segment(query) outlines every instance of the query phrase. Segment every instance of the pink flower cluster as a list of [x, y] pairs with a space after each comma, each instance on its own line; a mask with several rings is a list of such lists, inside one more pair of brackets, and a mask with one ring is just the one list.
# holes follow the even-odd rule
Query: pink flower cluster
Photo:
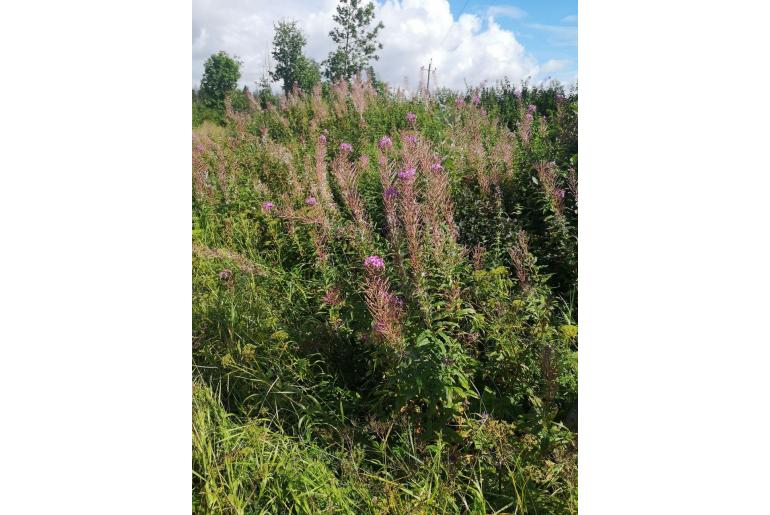
[[319, 137], [319, 141], [321, 145], [326, 145], [327, 141], [327, 139], [326, 135], [322, 134]]
[[407, 121], [411, 124], [413, 125], [415, 123], [416, 119], [416, 114], [412, 112], [408, 112], [406, 116]]
[[343, 152], [351, 152], [353, 149], [352, 145], [348, 143], [341, 143], [339, 149]]
[[431, 165], [431, 170], [434, 172], [441, 172], [444, 170], [443, 166], [439, 163], [435, 163]]
[[262, 209], [266, 212], [268, 212], [274, 208], [274, 204], [272, 202], [268, 201], [262, 204]]
[[317, 203], [317, 199], [313, 196], [309, 196], [305, 201], [307, 205], [312, 206], [316, 205]]
[[476, 95], [477, 96], [474, 96], [472, 100], [473, 104], [477, 106], [481, 103], [481, 99], [480, 96]]
[[457, 97], [456, 100], [456, 106], [459, 107], [463, 106], [464, 104], [464, 99], [461, 97]]
[[382, 258], [376, 255], [372, 255], [367, 257], [364, 261], [364, 265], [367, 269], [374, 270], [383, 270], [385, 266], [384, 261]]
[[379, 141], [378, 145], [380, 149], [384, 151], [384, 150], [392, 148], [392, 142], [391, 138], [387, 136], [383, 136]]
[[410, 167], [398, 173], [398, 177], [403, 180], [413, 179], [416, 173], [416, 169], [414, 167]]

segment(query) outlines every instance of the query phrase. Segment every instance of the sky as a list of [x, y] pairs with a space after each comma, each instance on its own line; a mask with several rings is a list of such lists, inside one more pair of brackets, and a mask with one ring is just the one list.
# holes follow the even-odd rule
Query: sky
[[[534, 83], [555, 79], [569, 85], [577, 80], [577, 0], [520, 1], [448, 0], [379, 0], [375, 2], [376, 20], [385, 23], [378, 40], [384, 45], [374, 66], [377, 77], [393, 86], [413, 91], [419, 83], [421, 66], [426, 68], [431, 58], [436, 72], [431, 79], [431, 89], [435, 86], [463, 90], [483, 83], [492, 84], [506, 77], [517, 84], [524, 79]], [[319, 62], [323, 61], [335, 46], [328, 35], [338, 0], [193, 0], [192, 51], [192, 82], [194, 89], [199, 85], [204, 63], [208, 56], [221, 50], [239, 57], [243, 63], [240, 85], [254, 86], [269, 65], [269, 55], [275, 21], [292, 19], [298, 21], [308, 40], [304, 53]]]

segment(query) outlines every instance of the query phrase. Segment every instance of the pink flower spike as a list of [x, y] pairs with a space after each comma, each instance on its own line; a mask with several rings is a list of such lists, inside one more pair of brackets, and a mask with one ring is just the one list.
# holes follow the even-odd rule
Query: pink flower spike
[[315, 197], [311, 196], [310, 196], [305, 200], [306, 204], [310, 206], [313, 206], [317, 204], [317, 200]]
[[266, 212], [268, 212], [274, 208], [274, 204], [272, 202], [268, 201], [262, 204], [262, 209]]
[[321, 134], [319, 137], [319, 141], [321, 145], [326, 145], [327, 142], [327, 138], [325, 134]]
[[411, 112], [408, 112], [406, 116], [407, 121], [411, 124], [414, 124], [416, 120], [416, 116], [415, 113]]
[[392, 142], [391, 138], [387, 136], [383, 136], [379, 141], [379, 148], [384, 151], [384, 150], [392, 148]]
[[343, 152], [351, 152], [353, 149], [352, 145], [348, 143], [341, 143], [339, 149]]
[[435, 172], [441, 172], [444, 170], [442, 165], [439, 163], [435, 163], [431, 165], [431, 170]]

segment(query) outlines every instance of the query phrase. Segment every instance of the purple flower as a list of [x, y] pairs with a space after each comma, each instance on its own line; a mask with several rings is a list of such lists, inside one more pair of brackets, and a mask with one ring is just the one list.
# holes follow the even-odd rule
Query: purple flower
[[533, 104], [529, 104], [528, 107], [528, 113], [534, 113], [536, 110], [537, 109], [535, 105]]
[[411, 124], [414, 124], [415, 120], [416, 122], [416, 117], [415, 113], [411, 112], [408, 112], [406, 116], [407, 121]]
[[480, 112], [482, 116], [486, 116], [487, 114], [487, 112], [483, 107], [480, 111]]
[[198, 143], [195, 147], [195, 149], [199, 152], [205, 151], [203, 145], [199, 144]]
[[477, 95], [473, 97], [472, 101], [474, 105], [479, 105], [481, 101], [480, 96]]
[[530, 121], [534, 120], [533, 119], [533, 115], [531, 113], [527, 113], [526, 115], [526, 119]]
[[266, 212], [268, 212], [274, 208], [274, 204], [272, 202], [268, 201], [262, 204], [262, 209]]
[[554, 190], [554, 194], [559, 198], [561, 198], [563, 199], [565, 195], [565, 190], [560, 188], [558, 188]]
[[404, 138], [407, 143], [414, 144], [416, 143], [416, 136], [414, 135], [408, 135]]
[[380, 270], [384, 269], [385, 263], [384, 265], [384, 260], [380, 257], [376, 255], [372, 255], [367, 257], [364, 261], [364, 266], [371, 270]]
[[435, 172], [441, 172], [444, 170], [442, 165], [439, 163], [435, 163], [431, 165], [431, 170]]
[[398, 173], [398, 177], [403, 180], [406, 180], [411, 179], [415, 176], [416, 172], [416, 170], [414, 167], [410, 167]]
[[392, 142], [391, 138], [387, 136], [383, 136], [379, 141], [379, 148], [384, 151], [384, 150], [392, 148]]
[[321, 134], [319, 137], [319, 141], [321, 145], [326, 145], [327, 142], [327, 138], [325, 134]]
[[312, 206], [316, 205], [317, 203], [317, 201], [315, 197], [311, 196], [309, 196], [305, 201], [307, 205]]
[[348, 143], [341, 143], [339, 149], [343, 152], [351, 152], [353, 149], [352, 145]]
[[461, 97], [457, 97], [456, 100], [456, 106], [459, 107], [463, 106], [464, 104], [464, 99]]
[[398, 192], [396, 188], [392, 187], [388, 187], [388, 188], [384, 190], [383, 195], [385, 199], [389, 200], [395, 198], [398, 194]]

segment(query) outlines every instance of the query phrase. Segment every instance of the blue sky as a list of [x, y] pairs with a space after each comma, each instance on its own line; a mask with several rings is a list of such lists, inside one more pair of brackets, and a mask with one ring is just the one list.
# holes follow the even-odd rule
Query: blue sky
[[463, 12], [484, 18], [489, 14], [494, 14], [495, 22], [505, 29], [513, 32], [520, 43], [542, 64], [551, 60], [563, 62], [564, 68], [549, 74], [566, 82], [577, 75], [578, 65], [577, 42], [577, 19], [578, 9], [577, 0], [549, 0], [543, 1], [531, 0], [511, 2], [501, 1], [467, 0], [448, 0], [453, 16], [458, 17]]

